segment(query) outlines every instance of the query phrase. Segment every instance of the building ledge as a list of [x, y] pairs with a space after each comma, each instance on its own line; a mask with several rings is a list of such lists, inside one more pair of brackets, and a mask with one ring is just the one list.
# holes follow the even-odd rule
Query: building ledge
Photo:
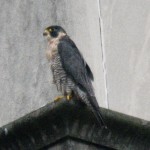
[[[108, 126], [108, 129], [102, 128], [99, 125], [92, 112], [86, 107], [82, 105], [79, 101], [75, 100], [68, 101], [64, 99], [56, 103], [51, 103], [29, 114], [0, 128], [0, 149], [5, 150], [9, 149], [13, 150], [25, 150], [50, 149], [55, 146], [59, 143], [65, 143], [69, 141], [75, 143], [83, 143], [91, 146], [96, 148], [94, 150], [98, 149], [102, 149], [135, 150], [146, 150], [150, 149], [150, 122], [126, 115], [113, 111], [107, 109], [101, 108], [101, 112]], [[71, 144], [74, 146], [77, 144]]]

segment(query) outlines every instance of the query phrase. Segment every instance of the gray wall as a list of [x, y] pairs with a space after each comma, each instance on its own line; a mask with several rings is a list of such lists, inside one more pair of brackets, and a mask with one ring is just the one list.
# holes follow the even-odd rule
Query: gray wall
[[106, 53], [106, 61], [108, 85], [108, 92], [110, 109], [116, 110], [130, 115], [139, 117], [145, 119], [150, 120], [150, 0], [127, 0], [123, 1], [119, 0], [101, 0], [101, 14], [103, 21], [104, 46]]
[[[149, 17], [150, 1], [130, 0], [123, 1], [109, 0], [100, 0], [100, 9], [98, 5], [98, 0], [60, 0], [35, 0], [26, 0], [22, 1], [18, 0], [0, 0], [0, 27], [1, 31], [0, 42], [0, 126], [5, 124], [43, 106], [47, 103], [52, 101], [58, 94], [55, 87], [51, 82], [52, 82], [51, 74], [48, 63], [45, 57], [46, 42], [42, 35], [44, 28], [50, 25], [55, 24], [63, 26], [70, 36], [75, 42], [94, 72], [95, 80], [94, 84], [95, 90], [100, 106], [108, 108], [106, 97], [107, 93], [105, 86], [105, 80], [103, 71], [102, 54], [102, 49], [105, 53], [107, 78], [108, 98], [109, 108], [118, 111], [145, 119], [150, 120], [150, 109], [148, 109], [150, 105], [150, 78], [148, 73], [150, 73], [149, 37], [150, 15]], [[99, 22], [99, 10], [101, 15], [101, 26]], [[100, 36], [100, 27], [102, 31]]]

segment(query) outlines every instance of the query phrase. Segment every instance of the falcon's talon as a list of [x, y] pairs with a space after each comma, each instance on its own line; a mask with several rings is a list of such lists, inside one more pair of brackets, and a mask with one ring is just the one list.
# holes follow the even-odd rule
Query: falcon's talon
[[71, 95], [67, 95], [66, 98], [68, 101], [72, 99], [72, 96]]
[[54, 101], [55, 102], [57, 102], [64, 98], [64, 96], [59, 96], [55, 98]]

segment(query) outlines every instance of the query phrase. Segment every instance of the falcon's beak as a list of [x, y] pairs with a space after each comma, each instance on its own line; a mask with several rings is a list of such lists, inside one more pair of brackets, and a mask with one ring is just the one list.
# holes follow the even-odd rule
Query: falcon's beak
[[48, 35], [48, 31], [46, 30], [43, 32], [43, 36], [47, 36]]

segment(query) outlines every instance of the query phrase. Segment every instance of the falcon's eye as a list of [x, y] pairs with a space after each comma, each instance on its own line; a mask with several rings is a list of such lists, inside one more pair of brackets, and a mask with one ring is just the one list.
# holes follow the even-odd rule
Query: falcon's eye
[[49, 32], [53, 32], [53, 29], [51, 28], [50, 27]]
[[51, 36], [53, 37], [57, 37], [58, 35], [58, 33], [56, 29], [54, 28], [50, 28], [48, 29]]

